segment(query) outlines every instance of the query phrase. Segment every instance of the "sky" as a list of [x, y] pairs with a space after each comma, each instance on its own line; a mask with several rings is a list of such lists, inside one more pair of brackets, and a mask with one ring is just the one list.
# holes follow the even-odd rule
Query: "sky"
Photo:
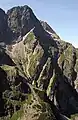
[[78, 48], [78, 0], [1, 0], [0, 3], [0, 8], [2, 8], [6, 11], [11, 8], [15, 6], [21, 5], [19, 6], [25, 5], [29, 5], [32, 9], [39, 20], [42, 20], [47, 22], [56, 32], [61, 38], [62, 39], [73, 44], [74, 46]]

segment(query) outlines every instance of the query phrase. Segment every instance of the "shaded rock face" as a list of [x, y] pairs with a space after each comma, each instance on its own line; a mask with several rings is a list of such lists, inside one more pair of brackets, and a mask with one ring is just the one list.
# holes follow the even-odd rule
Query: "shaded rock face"
[[42, 26], [43, 26], [44, 29], [52, 33], [56, 33], [55, 32], [47, 23], [48, 22], [40, 21]]
[[42, 34], [41, 33], [43, 29], [41, 26], [40, 22], [38, 20], [31, 9], [30, 7], [29, 9], [29, 7], [25, 5], [26, 6], [20, 7], [15, 7], [9, 10], [8, 10], [7, 14], [8, 18], [8, 26], [10, 29], [12, 33], [13, 38], [11, 39], [16, 40], [18, 39], [16, 38], [20, 38], [21, 40], [21, 36], [22, 37], [33, 28], [35, 27], [36, 29], [36, 33], [38, 28], [39, 29], [38, 34]]
[[[36, 17], [31, 9], [32, 8], [30, 8], [26, 5], [22, 7], [22, 6], [15, 7], [7, 11], [7, 15], [1, 8], [0, 11], [0, 17], [1, 15], [0, 20], [0, 36], [1, 42], [4, 42], [8, 44], [12, 43], [14, 41], [18, 41], [18, 40], [20, 41], [24, 35], [28, 32], [33, 28], [35, 27], [36, 28], [35, 31], [37, 35], [42, 35], [42, 32], [44, 32], [42, 27], [40, 23]], [[39, 29], [39, 30], [37, 33], [37, 29]]]
[[56, 33], [50, 26], [50, 25], [47, 24], [47, 22], [41, 21], [40, 22], [44, 29], [45, 30], [50, 34], [53, 39], [60, 40], [60, 38]]
[[15, 7], [10, 10], [9, 9], [7, 13], [8, 17], [8, 25], [12, 32], [13, 32], [14, 36], [16, 39], [16, 41], [19, 36], [24, 36], [30, 29], [34, 27], [34, 21], [33, 23], [34, 17], [34, 15], [32, 11], [28, 6], [23, 6], [25, 7]]
[[0, 83], [0, 117], [3, 116], [4, 116], [5, 109], [4, 108], [5, 103], [3, 98], [2, 97], [3, 90], [4, 92], [7, 88], [8, 89], [9, 86], [6, 79], [7, 75], [5, 72], [6, 71], [3, 71], [0, 67], [0, 80], [1, 78]]
[[[78, 49], [74, 48], [70, 43], [67, 43], [61, 40], [59, 36], [56, 33], [46, 22], [40, 21], [38, 20], [31, 9], [27, 6], [19, 6], [11, 9], [7, 11], [7, 15], [3, 10], [0, 10], [0, 13], [2, 17], [0, 19], [0, 23], [2, 23], [0, 29], [1, 32], [0, 37], [1, 41], [2, 41], [10, 45], [8, 45], [0, 43], [0, 78], [1, 76], [0, 85], [0, 104], [2, 104], [2, 106], [0, 110], [0, 116], [2, 120], [2, 116], [5, 120], [7, 120], [11, 118], [11, 120], [21, 120], [25, 119], [30, 120], [50, 120], [48, 119], [55, 120], [65, 120], [73, 114], [74, 114], [78, 113], [78, 83], [77, 85], [78, 79]], [[3, 33], [7, 33], [6, 41], [3, 36], [2, 37]], [[3, 23], [2, 21], [4, 21], [4, 25]], [[67, 117], [64, 116], [65, 114]]]
[[5, 38], [6, 40], [7, 32], [7, 27], [8, 29], [7, 20], [7, 16], [3, 10], [1, 8], [0, 11], [0, 42], [5, 41], [6, 41]]

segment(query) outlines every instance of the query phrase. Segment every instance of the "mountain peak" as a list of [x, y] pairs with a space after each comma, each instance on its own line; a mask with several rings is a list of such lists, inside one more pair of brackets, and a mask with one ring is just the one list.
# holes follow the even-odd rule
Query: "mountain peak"
[[32, 9], [27, 5], [23, 5], [25, 6], [16, 6], [12, 8], [7, 11], [7, 14], [9, 14], [9, 12], [15, 11], [19, 11], [19, 9], [22, 13], [23, 10], [27, 11], [28, 10], [32, 11]]
[[[28, 5], [23, 5], [25, 6], [18, 6], [14, 7], [7, 11], [7, 14], [5, 14], [5, 12], [1, 9], [0, 11], [2, 11], [0, 14], [2, 17], [0, 19], [1, 23], [0, 21], [1, 25], [0, 23], [1, 35], [0, 40], [1, 42], [10, 43], [14, 41], [18, 41], [16, 40], [19, 39], [21, 37], [25, 36], [31, 29], [35, 27], [35, 30], [34, 30], [37, 36], [40, 37], [42, 36], [47, 32], [47, 33], [52, 35], [53, 39], [60, 39], [60, 38], [56, 33], [47, 23], [48, 22], [40, 21], [38, 20], [34, 14], [32, 10]], [[44, 31], [44, 34], [43, 33]], [[9, 39], [6, 39], [7, 38]]]

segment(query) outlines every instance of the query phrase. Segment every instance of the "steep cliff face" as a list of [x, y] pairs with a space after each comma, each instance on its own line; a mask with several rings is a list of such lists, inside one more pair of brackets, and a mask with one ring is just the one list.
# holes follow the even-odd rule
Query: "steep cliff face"
[[7, 23], [7, 16], [3, 10], [1, 8], [0, 11], [0, 42], [1, 42], [5, 41], [7, 34], [7, 26], [8, 28]]
[[[34, 27], [36, 28], [36, 34], [37, 32], [38, 36], [40, 34], [42, 34], [43, 29], [40, 23], [36, 17], [31, 9], [32, 8], [29, 8], [26, 4], [25, 6], [21, 7], [23, 6], [19, 7], [15, 7], [9, 10], [8, 10], [7, 14], [8, 18], [8, 26], [10, 29], [12, 33], [12, 40], [21, 40], [24, 35], [28, 32]], [[38, 30], [39, 28], [39, 31], [37, 31]]]
[[65, 120], [69, 119], [66, 117], [71, 117], [72, 114], [77, 114], [78, 112], [78, 78], [78, 50], [69, 43], [64, 42], [60, 38], [56, 33], [46, 22], [40, 21], [36, 18], [32, 10], [27, 6], [24, 6], [20, 7], [15, 7], [9, 10], [8, 11], [6, 15], [5, 12], [1, 10], [2, 17], [0, 19], [0, 23], [2, 26], [3, 24], [4, 23], [1, 24], [1, 20], [4, 20], [5, 24], [1, 27], [0, 28], [1, 33], [5, 31], [7, 31], [7, 38], [5, 41], [4, 39], [0, 33], [0, 39], [3, 38], [2, 41], [4, 44], [0, 43], [0, 74], [1, 80], [0, 89], [1, 87], [0, 96], [0, 104], [2, 104], [2, 106], [0, 110], [0, 114], [1, 120], [5, 119], [6, 120], [10, 120], [8, 119], [15, 120], [31, 120], [50, 120], [48, 119], [55, 120]]
[[7, 13], [8, 17], [8, 25], [12, 32], [13, 32], [14, 38], [15, 39], [16, 37], [16, 41], [19, 36], [21, 37], [25, 35], [33, 26], [34, 28], [34, 25], [36, 21], [34, 21], [34, 18], [35, 16], [32, 11], [28, 6], [23, 6], [25, 7], [15, 7], [10, 10], [9, 9]]

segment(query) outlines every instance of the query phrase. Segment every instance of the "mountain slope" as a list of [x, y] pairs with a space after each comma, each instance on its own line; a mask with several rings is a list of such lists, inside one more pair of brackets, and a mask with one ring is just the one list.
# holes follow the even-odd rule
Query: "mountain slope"
[[[7, 37], [6, 41], [2, 36], [2, 34], [0, 35], [0, 39], [3, 38], [0, 44], [1, 51], [0, 54], [1, 54], [0, 61], [0, 67], [1, 71], [0, 73], [1, 81], [0, 88], [1, 86], [0, 104], [2, 104], [2, 106], [0, 110], [0, 116], [2, 120], [4, 119], [7, 120], [11, 118], [11, 120], [19, 120], [17, 119], [24, 120], [22, 119], [29, 120], [27, 119], [36, 120], [50, 120], [48, 119], [55, 120], [64, 120], [69, 119], [66, 117], [71, 117], [72, 114], [74, 114], [78, 113], [78, 92], [77, 94], [78, 88], [77, 82], [78, 67], [78, 50], [69, 43], [65, 43], [67, 42], [61, 40], [60, 38], [56, 33], [46, 22], [40, 21], [37, 19], [30, 7], [26, 6], [19, 7], [15, 7], [9, 10], [8, 11], [6, 15], [1, 9], [3, 15], [0, 19], [5, 18], [3, 17], [7, 16], [6, 21], [5, 19], [6, 26], [3, 26], [4, 24], [0, 22], [2, 26], [1, 31], [3, 33], [5, 28], [7, 32]], [[45, 105], [45, 110], [44, 108]]]

